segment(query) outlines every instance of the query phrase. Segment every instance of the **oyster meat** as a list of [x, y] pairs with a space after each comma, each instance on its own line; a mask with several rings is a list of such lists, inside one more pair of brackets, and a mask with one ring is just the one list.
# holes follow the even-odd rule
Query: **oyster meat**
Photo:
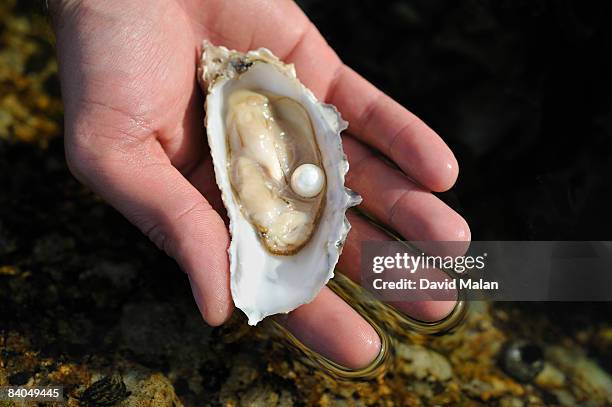
[[333, 106], [321, 103], [297, 78], [293, 65], [283, 63], [265, 48], [242, 53], [213, 45], [205, 41], [197, 75], [206, 94], [206, 115], [205, 124], [217, 182], [230, 220], [231, 243], [229, 249], [232, 296], [236, 306], [245, 312], [252, 326], [269, 315], [288, 312], [312, 300], [332, 276], [350, 226], [345, 216], [346, 210], [362, 201], [359, 196], [343, 186], [348, 163], [342, 149], [340, 134], [347, 126]]

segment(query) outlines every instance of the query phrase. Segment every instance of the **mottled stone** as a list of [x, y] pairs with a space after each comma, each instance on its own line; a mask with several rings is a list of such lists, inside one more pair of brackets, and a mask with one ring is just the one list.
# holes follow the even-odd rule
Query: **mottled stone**
[[534, 379], [540, 372], [544, 366], [543, 352], [540, 346], [525, 340], [514, 340], [507, 343], [503, 346], [499, 359], [501, 366], [507, 374], [521, 382], [528, 382]]
[[141, 378], [137, 376], [132, 377], [129, 373], [125, 379], [128, 386], [132, 393], [129, 397], [119, 404], [119, 406], [126, 407], [183, 407], [182, 403], [175, 393], [172, 383], [162, 374], [157, 373]]
[[535, 383], [539, 386], [544, 389], [550, 390], [560, 388], [566, 385], [566, 378], [565, 374], [556, 367], [549, 363], [545, 363], [542, 371], [538, 375], [535, 379]]
[[599, 400], [612, 405], [612, 379], [609, 373], [605, 371], [596, 363], [585, 354], [583, 350], [576, 348], [570, 349], [558, 346], [551, 346], [547, 351], [546, 355], [552, 363], [566, 375], [570, 377], [575, 389], [574, 395], [578, 400], [585, 401]]
[[400, 371], [404, 374], [415, 377], [420, 380], [437, 381], [444, 381], [449, 380], [452, 376], [452, 368], [449, 362], [445, 357], [438, 353], [421, 346], [400, 344], [396, 347], [396, 353], [399, 359]]

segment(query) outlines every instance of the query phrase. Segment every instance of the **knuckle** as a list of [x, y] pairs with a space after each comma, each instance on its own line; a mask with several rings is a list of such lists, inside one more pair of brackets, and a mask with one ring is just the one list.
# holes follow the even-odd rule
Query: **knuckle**
[[66, 162], [69, 169], [74, 176], [81, 182], [91, 187], [97, 177], [105, 171], [113, 159], [114, 153], [106, 147], [94, 134], [86, 132], [79, 132], [65, 138], [65, 145], [64, 149]]
[[105, 129], [92, 129], [88, 126], [81, 126], [77, 125], [71, 130], [66, 132], [65, 139], [65, 156], [68, 167], [75, 177], [82, 182], [87, 183], [93, 178], [107, 170], [112, 170], [116, 163], [130, 156], [138, 155], [138, 148], [144, 147], [142, 140], [129, 137], [118, 132], [106, 132]]
[[208, 203], [204, 200], [200, 200], [178, 214], [171, 218], [162, 218], [154, 220], [152, 224], [142, 229], [147, 237], [161, 250], [174, 259], [179, 260], [187, 239], [197, 239], [200, 231], [191, 229], [195, 228], [201, 228], [207, 230], [220, 226], [215, 224], [217, 217], [222, 225], [222, 221]]
[[174, 258], [169, 242], [168, 235], [163, 227], [161, 223], [156, 223], [151, 227], [145, 231], [145, 235], [161, 250], [170, 256]]
[[86, 183], [87, 180], [91, 171], [91, 164], [94, 159], [93, 154], [94, 149], [78, 141], [81, 137], [66, 137], [65, 148], [64, 146], [65, 153], [65, 157], [67, 165], [72, 174], [80, 181]]

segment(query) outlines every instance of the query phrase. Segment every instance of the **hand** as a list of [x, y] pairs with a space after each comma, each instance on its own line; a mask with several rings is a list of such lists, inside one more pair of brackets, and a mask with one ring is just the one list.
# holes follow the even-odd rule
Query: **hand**
[[[203, 131], [203, 101], [196, 79], [196, 64], [202, 39], [243, 51], [265, 46], [286, 62], [294, 62], [300, 79], [322, 100], [336, 105], [350, 126], [343, 142], [351, 167], [346, 184], [365, 198], [361, 207], [402, 234], [407, 240], [469, 240], [470, 232], [464, 220], [428, 191], [443, 191], [453, 186], [459, 170], [454, 156], [441, 139], [420, 120], [344, 65], [306, 16], [291, 1], [241, 0], [106, 0], [51, 0], [50, 5], [56, 32], [65, 115], [65, 144], [67, 161], [74, 175], [102, 196], [179, 263], [189, 277], [193, 294], [204, 319], [211, 325], [222, 324], [233, 311], [229, 285], [227, 248], [229, 243], [228, 231], [220, 214], [222, 208]], [[379, 353], [380, 341], [374, 330], [350, 307], [326, 287], [313, 302], [277, 319], [311, 348], [350, 368], [367, 365]], [[351, 278], [359, 279], [360, 240], [387, 240], [387, 236], [357, 216], [349, 216], [353, 226], [338, 267]], [[421, 320], [443, 319], [455, 303], [422, 300], [397, 305], [404, 311]], [[374, 147], [398, 165], [404, 172], [392, 168], [372, 153]]]

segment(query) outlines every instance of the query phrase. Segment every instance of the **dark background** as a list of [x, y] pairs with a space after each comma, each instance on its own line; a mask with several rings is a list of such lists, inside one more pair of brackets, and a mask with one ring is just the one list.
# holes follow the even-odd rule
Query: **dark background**
[[346, 1], [300, 0], [299, 3], [345, 62], [419, 116], [438, 132], [454, 151], [459, 161], [460, 174], [457, 186], [441, 196], [465, 217], [471, 227], [473, 240], [610, 240], [612, 223], [611, 208], [612, 179], [610, 170], [612, 125], [611, 2], [556, 0], [476, 0]]
[[[366, 1], [338, 0], [298, 0], [299, 4], [346, 63], [419, 116], [438, 132], [454, 151], [460, 164], [460, 175], [456, 187], [440, 196], [466, 218], [471, 227], [473, 240], [610, 240], [612, 180], [609, 164], [612, 158], [612, 42], [612, 3], [559, 0], [469, 0], [457, 1], [427, 0]], [[63, 162], [62, 142], [59, 136], [52, 140], [46, 152], [33, 146], [13, 141], [9, 135], [8, 139], [0, 137], [0, 245], [9, 243], [2, 241], [2, 226], [27, 235], [49, 204], [66, 205], [52, 188], [64, 182], [71, 183]], [[52, 44], [40, 43], [42, 50], [28, 60], [27, 69], [35, 73], [54, 52]], [[24, 16], [44, 13], [40, 2], [17, 2], [16, 10]], [[50, 95], [59, 96], [58, 76], [52, 75], [43, 84]]]

